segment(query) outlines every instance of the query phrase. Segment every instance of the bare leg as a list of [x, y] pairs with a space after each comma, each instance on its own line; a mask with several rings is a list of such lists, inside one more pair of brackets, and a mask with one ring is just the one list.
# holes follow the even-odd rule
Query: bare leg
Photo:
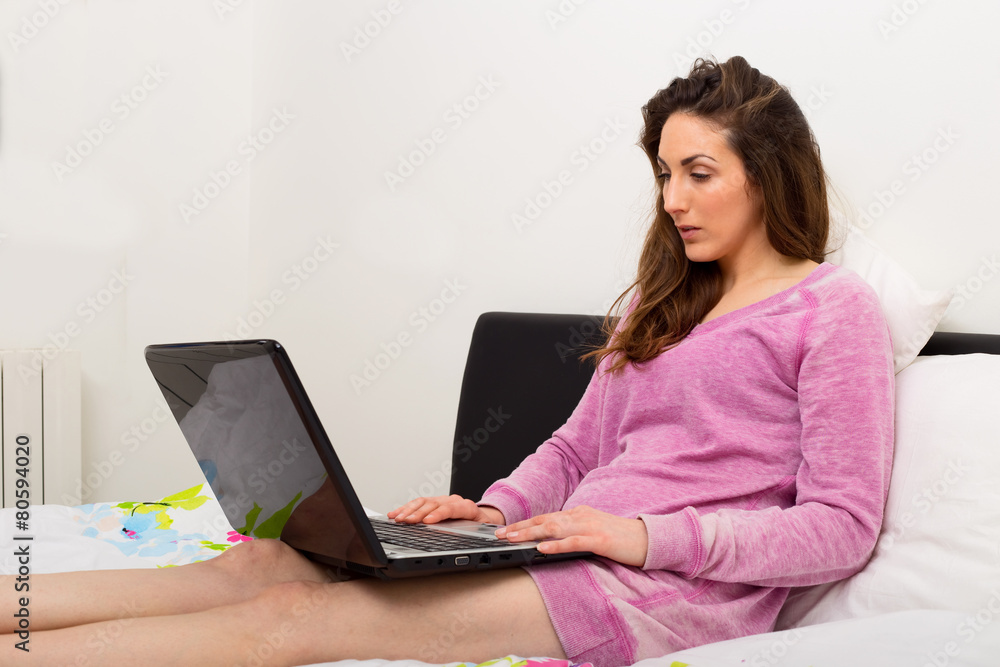
[[[31, 630], [43, 630], [68, 627], [106, 620], [189, 613], [249, 600], [274, 584], [294, 581], [329, 582], [322, 567], [306, 559], [285, 545], [274, 540], [258, 540], [237, 545], [208, 561], [177, 567], [159, 569], [91, 571], [33, 575], [30, 580]], [[14, 576], [2, 576], [0, 583], [0, 634], [15, 632], [14, 614], [18, 596], [14, 591]]]
[[529, 576], [519, 569], [505, 571], [446, 575], [391, 582], [361, 580], [339, 583], [294, 582], [274, 585], [246, 601], [194, 613], [111, 621], [31, 634], [30, 655], [16, 650], [11, 635], [4, 636], [0, 645], [0, 663], [7, 664], [29, 657], [38, 664], [97, 664], [109, 666], [143, 664], [223, 665], [245, 664], [296, 665], [350, 658], [415, 658], [430, 662], [481, 661], [508, 654], [564, 656], [539, 594]]

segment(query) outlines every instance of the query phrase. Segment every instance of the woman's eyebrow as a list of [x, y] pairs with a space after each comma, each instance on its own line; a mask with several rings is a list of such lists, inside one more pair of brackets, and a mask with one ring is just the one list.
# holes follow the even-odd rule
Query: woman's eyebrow
[[704, 157], [715, 162], [717, 162], [715, 159], [708, 155], [704, 154], [697, 154], [686, 158], [682, 160], [680, 164], [683, 166], [685, 166], [694, 160], [699, 157]]
[[[685, 166], [692, 162], [694, 160], [700, 157], [703, 157], [713, 161], [714, 163], [718, 161], [706, 154], [696, 154], [681, 160], [680, 165]], [[666, 167], [666, 161], [661, 157], [657, 154], [657, 162], [662, 166]]]

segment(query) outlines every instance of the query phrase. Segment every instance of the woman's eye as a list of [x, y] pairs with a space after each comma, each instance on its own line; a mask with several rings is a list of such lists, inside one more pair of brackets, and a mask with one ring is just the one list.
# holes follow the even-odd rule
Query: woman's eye
[[662, 180], [669, 180], [671, 174], [667, 173], [660, 173], [658, 174], [657, 175], [657, 179]]
[[710, 174], [698, 173], [692, 173], [691, 176], [696, 180], [701, 181], [705, 181], [710, 178]]

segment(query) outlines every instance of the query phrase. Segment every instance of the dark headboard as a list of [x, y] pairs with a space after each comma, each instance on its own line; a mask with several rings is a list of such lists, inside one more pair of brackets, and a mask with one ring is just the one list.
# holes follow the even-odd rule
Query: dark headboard
[[951, 355], [977, 353], [1000, 354], [1000, 335], [988, 334], [953, 332], [934, 332], [928, 342], [920, 351], [919, 355]]

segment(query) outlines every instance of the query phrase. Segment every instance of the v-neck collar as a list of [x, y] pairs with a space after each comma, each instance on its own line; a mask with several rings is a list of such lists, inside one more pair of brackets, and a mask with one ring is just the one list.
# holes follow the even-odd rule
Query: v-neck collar
[[772, 305], [787, 299], [794, 292], [814, 282], [836, 268], [834, 264], [824, 261], [817, 266], [804, 278], [797, 283], [764, 299], [730, 311], [712, 319], [707, 322], [697, 324], [688, 335], [702, 334], [724, 324], [744, 318]]

